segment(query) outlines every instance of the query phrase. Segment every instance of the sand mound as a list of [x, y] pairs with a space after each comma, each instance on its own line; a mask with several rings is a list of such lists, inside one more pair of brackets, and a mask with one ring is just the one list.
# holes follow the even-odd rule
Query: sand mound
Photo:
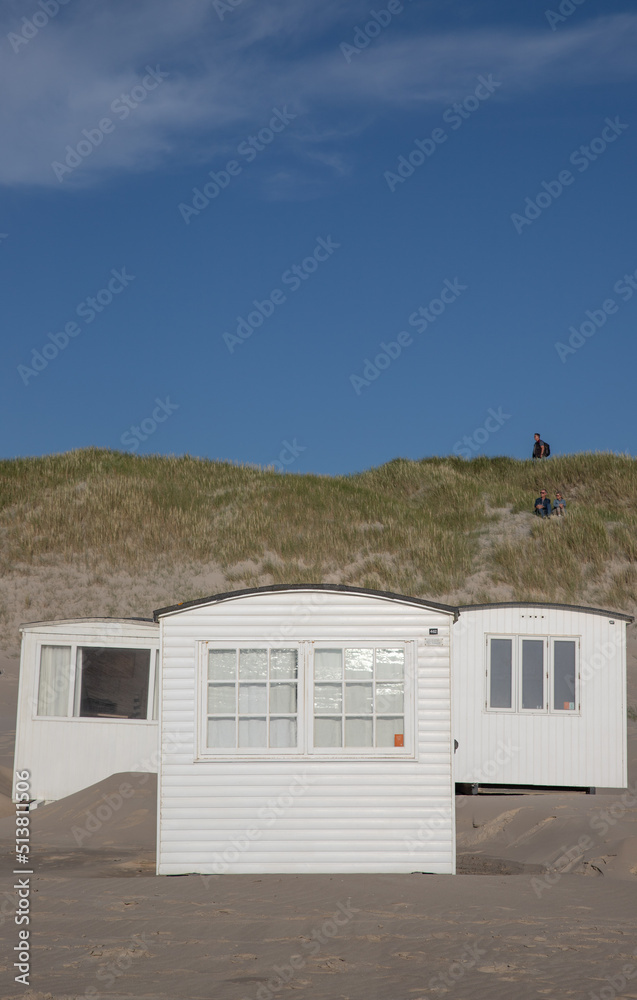
[[[31, 861], [36, 873], [67, 877], [125, 877], [155, 874], [157, 775], [134, 772], [115, 774], [92, 786], [58, 801], [30, 811]], [[0, 820], [0, 853], [7, 855], [12, 852], [15, 827], [15, 807], [9, 802], [11, 813]], [[2, 813], [3, 800], [0, 795], [0, 817]]]
[[[154, 851], [156, 839], [156, 813], [157, 777], [153, 774], [135, 772], [115, 774], [83, 790], [51, 804], [42, 806], [31, 812], [31, 835], [35, 855], [39, 848], [54, 848], [70, 850], [111, 850]], [[0, 820], [0, 841], [13, 839], [14, 823], [9, 818]]]
[[624, 792], [590, 796], [574, 793], [549, 793], [526, 795], [495, 795], [461, 796], [457, 798], [457, 849], [461, 870], [466, 871], [471, 856], [474, 871], [487, 873], [494, 859], [516, 865], [532, 866], [549, 874], [549, 878], [566, 873], [592, 875], [631, 880], [637, 878], [637, 788]]

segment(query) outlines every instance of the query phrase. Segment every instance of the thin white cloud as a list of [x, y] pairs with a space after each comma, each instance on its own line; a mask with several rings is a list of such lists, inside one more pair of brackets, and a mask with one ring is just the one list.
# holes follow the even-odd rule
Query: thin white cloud
[[[210, 3], [194, 0], [82, 1], [71, 1], [25, 45], [15, 53], [5, 35], [19, 30], [26, 5], [13, 2], [4, 9], [0, 34], [5, 49], [0, 69], [2, 147], [0, 153], [0, 183], [6, 185], [88, 185], [120, 173], [149, 170], [178, 161], [195, 164], [234, 148], [250, 130], [266, 124], [271, 107], [285, 105], [304, 115], [306, 124], [276, 140], [296, 163], [291, 176], [305, 163], [319, 163], [323, 171], [347, 172], [348, 156], [338, 144], [386, 109], [448, 103], [469, 93], [477, 75], [491, 73], [504, 84], [497, 98], [510, 101], [523, 94], [561, 85], [571, 86], [634, 78], [637, 15], [623, 14], [565, 26], [558, 32], [497, 28], [468, 31], [427, 31], [415, 16], [416, 4], [348, 64], [338, 44], [351, 41], [354, 27], [369, 8], [362, 0], [324, 0], [299, 5], [298, 0], [245, 0], [221, 21]], [[76, 147], [84, 129], [93, 130], [105, 116], [114, 120], [115, 129], [60, 182], [51, 162], [64, 161], [66, 146]], [[113, 115], [111, 104], [143, 79], [147, 64], [169, 74], [124, 121]], [[283, 189], [284, 170], [270, 188]]]

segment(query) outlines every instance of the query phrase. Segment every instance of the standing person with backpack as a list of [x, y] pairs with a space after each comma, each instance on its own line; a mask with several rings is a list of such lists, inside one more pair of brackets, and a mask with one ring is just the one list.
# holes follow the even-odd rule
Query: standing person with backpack
[[550, 456], [550, 448], [549, 444], [541, 440], [539, 433], [534, 433], [534, 443], [532, 455], [532, 458], [545, 458]]

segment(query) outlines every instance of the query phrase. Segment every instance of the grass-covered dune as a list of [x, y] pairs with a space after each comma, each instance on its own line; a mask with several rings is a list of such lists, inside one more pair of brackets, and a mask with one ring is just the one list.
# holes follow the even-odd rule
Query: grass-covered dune
[[[629, 456], [600, 453], [575, 454], [534, 463], [505, 458], [397, 460], [358, 474], [337, 477], [291, 474], [188, 457], [138, 456], [90, 448], [61, 455], [0, 461], [0, 614], [5, 645], [14, 645], [18, 621], [91, 614], [146, 615], [155, 607], [228, 589], [272, 583], [338, 582], [451, 601], [525, 599], [593, 603], [619, 610], [637, 609], [637, 461]], [[568, 502], [567, 517], [544, 522], [530, 513], [541, 485], [552, 495], [560, 488]]]

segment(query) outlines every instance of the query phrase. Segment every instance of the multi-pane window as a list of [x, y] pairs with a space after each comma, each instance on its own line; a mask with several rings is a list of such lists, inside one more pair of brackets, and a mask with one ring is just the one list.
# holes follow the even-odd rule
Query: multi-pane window
[[487, 636], [487, 709], [514, 712], [560, 712], [577, 710], [576, 683], [578, 640], [573, 638], [515, 636]]
[[207, 682], [206, 746], [210, 749], [235, 749], [248, 750], [262, 748], [278, 749], [297, 748], [298, 741], [298, 648], [269, 648], [231, 647], [208, 649]]
[[40, 646], [40, 663], [36, 709], [37, 717], [75, 718], [95, 718], [127, 720], [150, 718], [157, 718], [156, 698], [148, 699], [151, 688], [157, 693], [157, 652], [147, 648], [134, 648], [58, 645], [47, 645]]
[[413, 684], [409, 684], [407, 652], [410, 644], [314, 643], [308, 640], [285, 646], [255, 641], [251, 644], [201, 643], [201, 690], [199, 752], [201, 758], [236, 756], [320, 755], [385, 756], [413, 756]]
[[347, 646], [336, 648], [317, 648], [314, 653], [313, 742], [314, 749], [403, 747], [405, 734], [405, 648]]

